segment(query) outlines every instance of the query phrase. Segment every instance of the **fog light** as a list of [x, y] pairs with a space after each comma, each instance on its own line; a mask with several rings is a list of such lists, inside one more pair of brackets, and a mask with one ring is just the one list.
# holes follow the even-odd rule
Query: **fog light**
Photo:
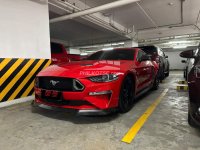
[[97, 95], [102, 95], [111, 94], [113, 92], [109, 90], [110, 91], [105, 91], [95, 92], [91, 92], [88, 94], [92, 96]]

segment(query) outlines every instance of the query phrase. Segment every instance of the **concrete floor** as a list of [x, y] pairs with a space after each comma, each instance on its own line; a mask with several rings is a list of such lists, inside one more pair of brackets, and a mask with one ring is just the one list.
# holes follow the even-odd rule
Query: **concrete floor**
[[[187, 102], [188, 104], [187, 92], [177, 92], [175, 89], [177, 81], [182, 79], [182, 72], [171, 72], [170, 76], [161, 84], [159, 90], [150, 92], [138, 101], [131, 111], [126, 114], [117, 114], [106, 116], [81, 116], [66, 111], [56, 110], [38, 109], [32, 112], [30, 102], [16, 105], [9, 107], [0, 109], [0, 150], [69, 150], [67, 149], [80, 150], [136, 150], [200, 150], [200, 130], [195, 129], [190, 127], [187, 122]], [[170, 88], [167, 94], [150, 117], [131, 144], [121, 143], [121, 139], [138, 118], [141, 116], [148, 107], [162, 92], [166, 88]]]

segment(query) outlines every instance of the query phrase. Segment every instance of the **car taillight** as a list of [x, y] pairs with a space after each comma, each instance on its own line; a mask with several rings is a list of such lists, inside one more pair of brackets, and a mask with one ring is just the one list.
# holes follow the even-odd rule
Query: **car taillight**
[[200, 78], [200, 65], [198, 65], [194, 67], [194, 71], [196, 78]]
[[156, 57], [155, 61], [158, 63], [160, 63], [160, 58], [158, 57]]

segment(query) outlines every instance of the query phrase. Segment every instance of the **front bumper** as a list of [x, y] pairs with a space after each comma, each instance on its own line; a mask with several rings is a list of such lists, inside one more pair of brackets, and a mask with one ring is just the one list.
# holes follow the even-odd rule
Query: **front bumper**
[[189, 114], [195, 123], [196, 125], [200, 126], [200, 106], [199, 106], [194, 103], [191, 103], [190, 101], [189, 108], [189, 113], [191, 114]]
[[35, 103], [38, 104], [44, 104], [50, 106], [63, 108], [67, 108], [79, 110], [105, 110], [113, 108], [116, 108], [118, 105], [118, 101], [120, 90], [121, 80], [119, 79], [111, 82], [103, 83], [96, 83], [92, 82], [87, 79], [78, 79], [85, 87], [83, 91], [75, 92], [68, 92], [62, 91], [61, 94], [61, 99], [57, 100], [47, 99], [42, 98], [41, 94], [41, 90], [45, 90], [46, 89], [35, 88]]
[[196, 124], [200, 126], [200, 86], [199, 88], [200, 83], [200, 79], [195, 77], [193, 70], [189, 73], [188, 77], [188, 81], [189, 93], [189, 111], [190, 115], [195, 122]]

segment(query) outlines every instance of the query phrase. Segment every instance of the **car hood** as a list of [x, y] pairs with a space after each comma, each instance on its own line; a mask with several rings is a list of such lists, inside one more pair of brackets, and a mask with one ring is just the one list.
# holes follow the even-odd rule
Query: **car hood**
[[38, 75], [39, 76], [57, 76], [64, 77], [79, 78], [83, 78], [85, 77], [99, 75], [109, 73], [123, 73], [130, 69], [133, 65], [133, 61], [119, 60], [114, 61], [108, 60], [97, 61], [91, 60], [86, 60], [84, 61], [77, 61], [66, 63], [59, 64], [55, 65], [52, 65], [41, 71]]

